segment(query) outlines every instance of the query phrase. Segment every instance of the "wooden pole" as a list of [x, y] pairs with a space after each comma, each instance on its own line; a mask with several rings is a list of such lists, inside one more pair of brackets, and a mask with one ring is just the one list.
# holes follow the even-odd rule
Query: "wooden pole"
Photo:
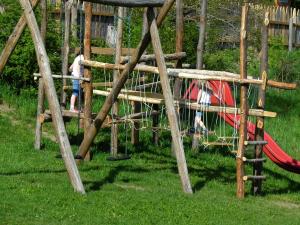
[[290, 53], [293, 49], [294, 35], [293, 29], [294, 31], [293, 26], [293, 18], [292, 16], [289, 20], [289, 32], [288, 45], [288, 49]]
[[[244, 173], [244, 164], [243, 160], [245, 148], [244, 144], [247, 139], [247, 134], [248, 104], [247, 100], [248, 88], [248, 84], [241, 84], [240, 101], [240, 108], [241, 114], [240, 118], [239, 137], [239, 141], [237, 154], [236, 159], [236, 165], [237, 187], [237, 198], [244, 198], [245, 191], [244, 180], [243, 181]], [[249, 7], [247, 3], [246, 5], [242, 7], [241, 27], [240, 36], [240, 75], [241, 79], [247, 79], [247, 35], [248, 15]]]
[[[42, 129], [42, 124], [39, 119], [40, 115], [45, 112], [44, 111], [45, 93], [45, 92], [42, 78], [39, 79], [38, 94], [38, 98], [37, 115], [35, 133], [35, 142], [34, 146], [36, 150], [41, 150]], [[41, 37], [43, 41], [44, 45], [45, 44], [47, 28], [47, 0], [41, 0], [40, 3], [42, 20], [41, 18]]]
[[[131, 143], [134, 145], [138, 145], [139, 141], [139, 133], [140, 123], [138, 122], [134, 122], [131, 131]], [[142, 35], [143, 37], [149, 28], [148, 25], [147, 14], [147, 10], [145, 7], [143, 14], [143, 22]], [[136, 113], [140, 112], [141, 108], [141, 104], [142, 103], [133, 101], [132, 104], [132, 108], [135, 113]], [[137, 88], [141, 88], [139, 90], [144, 90], [142, 89], [146, 87], [142, 87], [142, 85], [135, 87], [135, 90], [138, 90]], [[141, 65], [145, 65], [147, 63], [143, 62], [142, 61]], [[142, 76], [144, 77], [145, 74], [143, 72]], [[130, 59], [130, 56], [126, 56]], [[154, 117], [156, 116], [158, 115], [154, 115]], [[138, 61], [141, 62], [141, 60]], [[144, 53], [145, 55], [145, 52]], [[142, 57], [141, 58], [142, 60]]]
[[[20, 18], [18, 22], [10, 36], [4, 47], [0, 56], [0, 74], [2, 74], [4, 68], [11, 55], [14, 50], [16, 45], [22, 34], [26, 26], [26, 19], [24, 13]], [[39, 0], [33, 0], [31, 1], [32, 5], [32, 8], [35, 9], [38, 4]]]
[[[84, 45], [84, 59], [89, 60], [90, 60], [91, 56], [91, 34], [92, 12], [92, 3], [87, 2], [86, 1], [84, 5], [85, 9], [85, 24]], [[92, 121], [91, 119], [92, 113], [92, 93], [93, 91], [92, 82], [88, 82], [84, 83], [84, 118], [85, 116], [84, 123], [84, 138], [86, 137], [87, 133]], [[91, 81], [92, 76], [91, 72], [91, 68], [89, 68], [85, 67], [84, 72], [84, 77], [90, 79]], [[91, 158], [91, 154], [89, 148], [88, 151], [84, 159], [86, 160], [90, 160]]]
[[203, 69], [203, 57], [204, 51], [205, 35], [206, 25], [207, 7], [207, 0], [202, 0], [201, 8], [200, 21], [199, 38], [197, 49], [197, 69]]
[[49, 59], [47, 55], [45, 47], [41, 36], [39, 30], [36, 19], [31, 6], [29, 0], [19, 0], [20, 3], [24, 11], [28, 26], [30, 30], [35, 47], [38, 62], [41, 73], [43, 77], [44, 82], [44, 86], [50, 109], [52, 116], [53, 124], [56, 131], [57, 136], [62, 156], [72, 184], [75, 191], [80, 193], [85, 194], [85, 191], [72, 153], [71, 148], [65, 128], [63, 120], [61, 113], [59, 104], [53, 80], [51, 76], [52, 73], [50, 67]]
[[[68, 74], [68, 70], [69, 66], [68, 65], [69, 52], [70, 46], [69, 48], [70, 36], [70, 24], [71, 12], [72, 2], [69, 1], [65, 3], [65, 12], [64, 31], [64, 41], [62, 55], [63, 53], [62, 70], [62, 74]], [[61, 92], [61, 104], [62, 108], [65, 108], [66, 106], [66, 99], [67, 95], [64, 89], [62, 89]], [[66, 86], [67, 85], [67, 81], [68, 80], [64, 79], [62, 81], [62, 86]]]
[[[115, 51], [115, 64], [120, 64], [122, 51], [123, 33], [124, 26], [123, 23], [123, 19], [125, 16], [125, 11], [124, 13], [125, 8], [121, 7], [118, 7], [118, 14], [117, 33]], [[116, 157], [118, 153], [118, 126], [117, 124], [113, 124], [111, 130], [111, 146], [110, 153], [112, 157]], [[113, 104], [112, 110], [112, 114], [114, 115], [118, 115], [119, 113], [119, 105], [117, 101]], [[113, 83], [115, 84], [118, 80], [118, 78], [120, 74], [119, 70], [114, 70], [113, 75]]]
[[[133, 125], [131, 131], [131, 142], [133, 145], [137, 145], [139, 142], [139, 133], [140, 123], [135, 121], [134, 120]], [[140, 103], [135, 101], [131, 101], [132, 109], [133, 109], [133, 113], [137, 114], [140, 113], [141, 108], [141, 104]], [[157, 115], [153, 115], [154, 118]]]
[[[184, 25], [183, 6], [183, 0], [176, 0], [176, 53], [182, 52], [183, 51], [184, 31]], [[175, 98], [179, 98], [181, 97], [181, 93], [182, 79], [178, 78], [175, 79], [175, 80], [173, 92], [174, 92], [174, 96]], [[182, 68], [182, 61], [183, 60], [179, 59], [176, 62], [175, 67], [178, 68]], [[172, 142], [172, 156], [175, 156], [175, 149], [174, 142]], [[179, 122], [179, 119], [180, 109], [178, 106], [176, 109], [178, 122]]]
[[[159, 115], [156, 115], [152, 117], [152, 140], [155, 145], [158, 145], [159, 141], [159, 128], [158, 130], [159, 122]], [[158, 104], [154, 104], [153, 106], [153, 110], [158, 111], [159, 111], [159, 106]]]
[[[91, 145], [107, 115], [112, 106], [125, 83], [128, 78], [128, 74], [133, 71], [139, 59], [146, 49], [150, 42], [150, 31], [148, 30], [142, 39], [133, 55], [131, 62], [129, 62], [121, 73], [118, 81], [111, 91], [109, 95], [106, 99], [94, 122], [90, 127], [83, 141], [80, 146], [78, 154], [81, 157], [85, 155], [88, 149]], [[173, 4], [175, 0], [165, 0], [163, 7], [161, 7], [159, 15], [157, 17], [157, 22], [158, 26], [160, 26]]]
[[[264, 22], [262, 28], [262, 43], [261, 58], [260, 75], [260, 79], [265, 80], [267, 79], [268, 69], [268, 39], [269, 17], [269, 13], [268, 11], [265, 15]], [[264, 117], [257, 117], [256, 123], [255, 134], [255, 140], [258, 141], [264, 141]], [[258, 109], [264, 110], [265, 108], [265, 100], [266, 86], [261, 85], [259, 88], [258, 99]], [[253, 163], [253, 175], [256, 176], [262, 176], [263, 162], [261, 161]], [[254, 195], [261, 194], [262, 180], [256, 180], [254, 179], [252, 183], [252, 190]], [[255, 147], [255, 151], [254, 158], [256, 159], [260, 159], [262, 158], [263, 150], [263, 145], [256, 145]]]
[[71, 16], [72, 14], [71, 19], [71, 27], [72, 37], [75, 39], [77, 39], [77, 26], [78, 10], [78, 0], [73, 0], [72, 5]]
[[164, 4], [164, 0], [86, 0], [86, 2], [92, 2], [107, 5], [119, 6], [130, 7], [160, 7]]
[[[207, 6], [207, 0], [202, 0], [201, 8], [200, 21], [199, 36], [197, 48], [197, 58], [196, 69], [201, 70], [203, 69], [203, 60], [204, 50], [205, 36], [206, 24]], [[192, 148], [193, 150], [197, 149], [199, 145], [199, 138], [197, 134], [196, 133], [193, 135]]]
[[165, 63], [157, 26], [155, 18], [155, 14], [153, 8], [148, 8], [148, 21], [150, 28], [152, 44], [156, 58], [157, 65], [158, 65], [162, 89], [165, 101], [166, 109], [170, 127], [171, 129], [171, 133], [174, 146], [174, 150], [176, 155], [178, 169], [181, 180], [183, 191], [186, 193], [193, 193], [191, 186], [190, 180], [189, 179], [187, 166], [184, 153], [184, 149], [178, 124], [177, 114], [176, 112], [171, 89], [169, 82], [167, 70]]

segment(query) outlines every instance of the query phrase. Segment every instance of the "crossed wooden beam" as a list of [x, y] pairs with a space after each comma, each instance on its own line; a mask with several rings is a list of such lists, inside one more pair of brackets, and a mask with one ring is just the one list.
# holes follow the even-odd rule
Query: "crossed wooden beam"
[[[94, 121], [90, 126], [86, 134], [77, 154], [78, 158], [83, 158], [94, 140], [111, 108], [128, 78], [128, 74], [131, 73], [151, 41], [153, 46], [155, 57], [157, 62], [167, 110], [167, 114], [170, 126], [179, 173], [181, 180], [183, 191], [187, 193], [192, 193], [191, 184], [189, 178], [183, 145], [181, 138], [170, 85], [168, 80], [168, 76], [164, 57], [159, 36], [158, 28], [162, 23], [168, 12], [176, 0], [117, 0], [89, 0], [89, 2], [104, 3], [120, 6], [135, 7], [147, 7], [147, 15], [149, 27], [143, 36], [135, 52], [130, 61], [120, 75], [118, 80], [111, 91]], [[27, 23], [31, 33], [34, 44], [41, 75], [42, 75], [45, 91], [52, 117], [53, 124], [56, 131], [61, 153], [72, 185], [75, 191], [84, 194], [86, 194], [73, 156], [65, 127], [53, 80], [49, 61], [43, 41], [33, 10], [40, 0], [19, 0], [24, 12], [9, 39], [0, 57], [0, 73], [1, 73], [16, 45]], [[162, 6], [157, 17], [155, 15], [154, 6]]]

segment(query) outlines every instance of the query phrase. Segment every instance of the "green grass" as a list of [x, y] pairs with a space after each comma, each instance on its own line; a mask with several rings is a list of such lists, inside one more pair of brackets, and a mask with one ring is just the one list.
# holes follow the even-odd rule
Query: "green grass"
[[[0, 224], [115, 224], [272, 224], [299, 224], [300, 220], [299, 214], [300, 202], [300, 177], [279, 168], [269, 160], [265, 165], [265, 172], [267, 179], [263, 184], [264, 196], [256, 197], [250, 195], [250, 183], [247, 183], [247, 196], [243, 201], [235, 198], [235, 158], [226, 151], [217, 149], [200, 149], [196, 155], [189, 150], [190, 142], [186, 141], [186, 152], [190, 175], [195, 195], [187, 195], [182, 192], [180, 182], [177, 172], [176, 161], [171, 155], [169, 134], [165, 133], [162, 141], [158, 147], [152, 145], [150, 132], [145, 131], [141, 132], [141, 143], [137, 149], [125, 144], [126, 134], [121, 136], [121, 148], [127, 147], [132, 152], [132, 160], [111, 162], [105, 160], [108, 155], [110, 130], [101, 131], [93, 148], [95, 156], [93, 161], [80, 166], [80, 171], [87, 193], [85, 197], [73, 192], [62, 160], [57, 158], [59, 149], [57, 144], [47, 139], [43, 139], [44, 148], [41, 152], [33, 149], [36, 98], [32, 92], [24, 92], [18, 97], [14, 96], [7, 88], [1, 87], [2, 96], [6, 103], [13, 107], [12, 111], [6, 112], [0, 111], [0, 148], [2, 153], [0, 157]], [[300, 134], [299, 128], [300, 91], [292, 92], [283, 92], [271, 91], [267, 99], [268, 109], [279, 111], [278, 118], [267, 120], [267, 130], [289, 154], [300, 159], [299, 146], [298, 142]], [[78, 149], [76, 145], [76, 120], [66, 127], [68, 128], [74, 152]], [[45, 127], [45, 131], [53, 133], [50, 123]], [[247, 166], [247, 173], [251, 173], [251, 168]]]

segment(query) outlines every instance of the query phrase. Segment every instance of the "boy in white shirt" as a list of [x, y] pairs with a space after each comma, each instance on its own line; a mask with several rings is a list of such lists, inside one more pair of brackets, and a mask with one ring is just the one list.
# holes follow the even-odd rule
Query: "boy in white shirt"
[[[79, 78], [83, 76], [83, 65], [80, 65], [80, 61], [83, 60], [84, 60], [84, 58], [82, 54], [79, 54], [74, 60], [73, 64], [70, 66], [69, 71], [72, 71], [72, 76]], [[70, 111], [77, 112], [77, 110], [75, 110], [75, 104], [76, 100], [79, 95], [80, 89], [80, 82], [78, 79], [74, 80], [76, 79], [72, 80], [73, 86], [73, 90], [70, 102]]]

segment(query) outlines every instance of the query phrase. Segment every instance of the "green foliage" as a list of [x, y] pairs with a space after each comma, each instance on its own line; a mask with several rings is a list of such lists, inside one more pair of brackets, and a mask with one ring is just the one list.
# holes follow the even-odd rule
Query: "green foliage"
[[269, 69], [270, 77], [277, 80], [282, 81], [291, 82], [295, 81], [299, 82], [300, 78], [300, 50], [295, 50], [291, 52], [287, 51], [286, 47], [284, 47], [281, 40], [277, 39], [272, 39], [271, 41], [271, 45], [269, 51]]

